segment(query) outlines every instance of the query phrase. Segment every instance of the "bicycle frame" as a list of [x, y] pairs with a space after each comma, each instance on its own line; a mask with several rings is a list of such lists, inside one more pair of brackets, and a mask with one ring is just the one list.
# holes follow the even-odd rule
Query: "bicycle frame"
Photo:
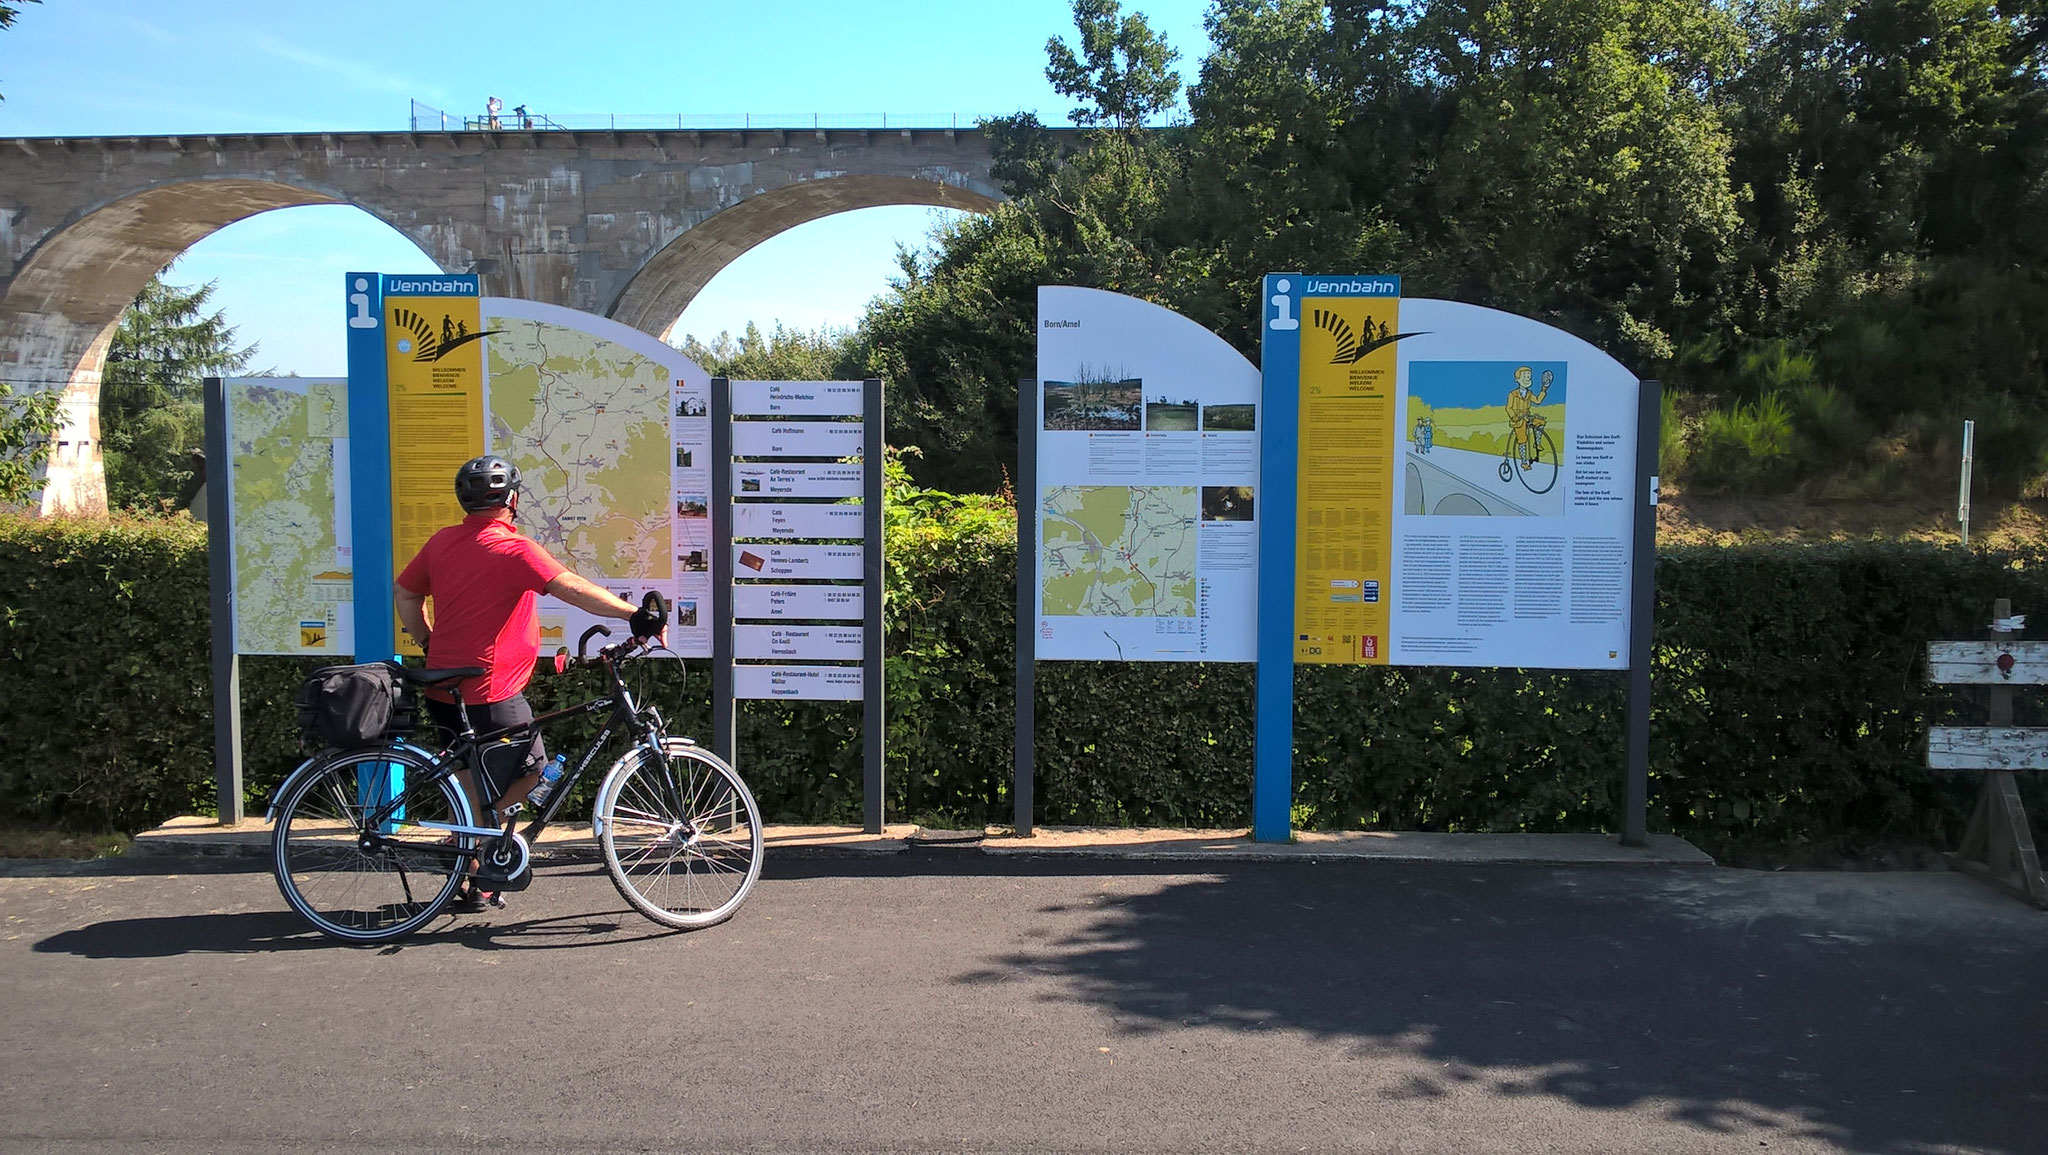
[[[464, 728], [439, 754], [426, 755], [438, 773], [411, 785], [366, 816], [364, 840], [381, 844], [388, 840], [367, 830], [383, 830], [393, 817], [404, 813], [408, 800], [435, 788], [462, 767], [480, 776], [483, 770], [477, 752], [488, 742], [503, 737], [525, 733], [555, 720], [610, 710], [611, 716], [556, 786], [548, 800], [519, 833], [530, 846], [549, 825], [614, 733], [630, 733], [634, 744], [651, 751], [662, 767], [664, 786], [672, 792], [677, 789], [661, 742], [665, 726], [656, 707], [637, 706], [619, 671], [616, 658], [601, 654], [599, 660], [612, 682], [611, 694], [535, 717], [529, 722], [477, 734], [469, 724], [467, 711], [456, 694]], [[511, 833], [516, 817], [503, 828], [422, 821], [419, 826], [480, 838], [501, 838]], [[450, 857], [469, 857], [474, 849], [457, 845], [448, 849]], [[401, 743], [402, 747], [423, 753], [417, 746]]]

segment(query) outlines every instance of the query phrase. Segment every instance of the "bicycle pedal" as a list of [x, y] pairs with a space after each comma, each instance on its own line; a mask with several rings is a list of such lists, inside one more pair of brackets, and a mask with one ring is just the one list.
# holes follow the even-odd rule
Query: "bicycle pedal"
[[486, 901], [489, 906], [498, 909], [505, 909], [508, 904], [502, 893], [498, 892], [492, 892], [487, 895]]

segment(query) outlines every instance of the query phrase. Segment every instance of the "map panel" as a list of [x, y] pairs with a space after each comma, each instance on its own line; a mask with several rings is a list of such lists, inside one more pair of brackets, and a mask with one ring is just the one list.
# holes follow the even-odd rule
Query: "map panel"
[[521, 469], [525, 490], [519, 517], [522, 530], [571, 567], [594, 580], [669, 584], [676, 563], [669, 505], [674, 447], [671, 437], [671, 369], [602, 336], [540, 320], [494, 316], [488, 319], [489, 446]]
[[235, 650], [243, 654], [344, 655], [353, 651], [352, 572], [348, 502], [346, 382], [326, 379], [269, 378], [226, 380], [225, 393], [232, 465], [228, 477], [235, 617]]
[[1053, 616], [1193, 618], [1198, 610], [1196, 569], [1199, 525], [1199, 486], [1054, 486], [1043, 491], [1041, 530], [1042, 613]]

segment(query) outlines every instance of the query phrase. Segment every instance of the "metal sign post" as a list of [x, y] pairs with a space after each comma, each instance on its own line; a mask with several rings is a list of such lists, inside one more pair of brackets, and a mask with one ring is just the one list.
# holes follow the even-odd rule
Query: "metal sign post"
[[1963, 426], [1960, 485], [1958, 510], [1961, 544], [1967, 547], [1969, 543], [1969, 531], [1971, 507], [1971, 487], [1974, 451], [1974, 420], [1964, 420]]
[[1655, 610], [1655, 520], [1659, 494], [1658, 452], [1661, 420], [1661, 382], [1647, 379], [1640, 384], [1636, 454], [1637, 499], [1634, 510], [1630, 600], [1629, 655], [1625, 715], [1625, 766], [1621, 844], [1637, 848], [1646, 844], [1647, 800]]
[[713, 654], [711, 699], [713, 752], [737, 769], [739, 765], [736, 754], [736, 725], [733, 665], [734, 652], [732, 559], [733, 555], [733, 479], [731, 382], [719, 376], [710, 382], [709, 414], [711, 423], [711, 504], [712, 556], [724, 562], [723, 577], [713, 583], [711, 624]]
[[230, 500], [231, 457], [228, 438], [225, 387], [222, 378], [208, 376], [203, 383], [204, 444], [209, 473], [206, 489], [209, 569], [217, 811], [221, 825], [234, 825], [243, 819], [239, 660], [235, 650], [235, 609], [232, 575], [232, 538]]
[[862, 702], [865, 830], [880, 834], [885, 812], [885, 732], [882, 382], [872, 378], [861, 381], [735, 381], [719, 378], [712, 381], [714, 548], [731, 564], [714, 597], [714, 719], [716, 750], [730, 759], [735, 745], [733, 703], [740, 699]]
[[1035, 777], [1035, 622], [1037, 602], [1034, 568], [1037, 549], [1037, 418], [1036, 379], [1019, 381], [1018, 398], [1019, 451], [1017, 464], [1016, 639], [1015, 728], [1013, 778], [1013, 826], [1017, 836], [1030, 836], [1033, 832]]

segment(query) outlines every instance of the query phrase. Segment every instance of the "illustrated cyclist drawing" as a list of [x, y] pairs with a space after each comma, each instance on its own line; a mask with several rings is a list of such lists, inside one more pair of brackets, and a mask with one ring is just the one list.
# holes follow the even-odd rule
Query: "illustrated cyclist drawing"
[[[651, 592], [638, 607], [574, 573], [517, 529], [519, 471], [502, 458], [486, 455], [463, 464], [453, 482], [465, 519], [436, 533], [397, 577], [396, 609], [400, 623], [427, 653], [425, 670], [383, 662], [321, 670], [300, 693], [302, 714], [327, 745], [280, 786], [272, 812], [276, 878], [287, 901], [324, 933], [353, 942], [380, 941], [413, 932], [445, 911], [479, 911], [531, 883], [530, 845], [558, 814], [576, 784], [614, 733], [632, 741], [599, 786], [592, 822], [608, 871], [627, 902], [652, 919], [681, 929], [709, 925], [730, 916], [759, 876], [762, 830], [752, 794], [729, 766], [687, 739], [669, 737], [653, 704], [636, 702], [618, 670], [658, 645], [665, 634], [667, 607]], [[601, 617], [628, 621], [631, 639], [587, 654], [592, 638], [611, 633], [602, 624], [584, 632], [573, 664], [563, 652], [555, 664], [603, 669], [610, 690], [583, 704], [536, 717], [523, 694], [539, 656], [538, 598], [545, 594]], [[607, 724], [579, 758], [548, 761], [540, 727], [557, 718], [608, 712]], [[414, 687], [423, 688], [443, 748], [435, 754], [411, 742], [406, 706]]]
[[1477, 516], [1558, 516], [1563, 513], [1562, 492], [1557, 485], [1562, 463], [1560, 454], [1565, 416], [1566, 366], [1559, 362], [1448, 362], [1418, 361], [1409, 363], [1406, 390], [1406, 435], [1408, 458], [1404, 507], [1410, 514]]

